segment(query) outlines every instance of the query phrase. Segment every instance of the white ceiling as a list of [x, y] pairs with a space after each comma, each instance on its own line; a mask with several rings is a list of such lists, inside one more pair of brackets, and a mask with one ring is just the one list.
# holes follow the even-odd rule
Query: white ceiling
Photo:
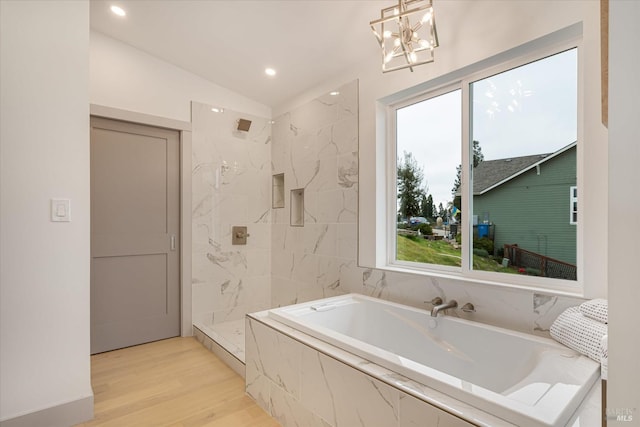
[[[376, 1], [360, 0], [288, 0], [282, 1], [260, 0], [91, 0], [90, 24], [91, 28], [133, 46], [217, 84], [271, 107], [277, 106], [339, 74], [372, 55], [379, 55], [378, 46], [368, 24], [379, 16], [381, 8], [391, 5], [395, 0]], [[120, 5], [128, 13], [124, 19], [115, 15], [109, 10], [112, 4]], [[267, 77], [264, 72], [265, 67], [274, 67], [278, 73], [275, 77]]]

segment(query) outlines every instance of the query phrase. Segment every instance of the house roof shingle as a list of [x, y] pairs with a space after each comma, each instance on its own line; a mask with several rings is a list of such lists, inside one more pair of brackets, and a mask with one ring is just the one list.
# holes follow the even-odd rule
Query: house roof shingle
[[478, 166], [473, 169], [473, 194], [478, 195], [482, 194], [501, 183], [506, 181], [538, 164], [542, 163], [575, 146], [575, 142], [553, 153], [540, 154], [502, 159], [482, 161]]

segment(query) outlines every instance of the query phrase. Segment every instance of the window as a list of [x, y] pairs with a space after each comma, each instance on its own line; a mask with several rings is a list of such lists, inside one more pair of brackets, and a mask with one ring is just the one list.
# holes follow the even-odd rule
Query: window
[[575, 186], [571, 186], [570, 189], [570, 224], [572, 225], [576, 225], [577, 223], [577, 214], [578, 210], [577, 195], [577, 187]]
[[397, 171], [397, 232], [395, 260], [435, 265], [461, 267], [460, 250], [453, 247], [446, 238], [456, 234], [455, 226], [456, 218], [451, 216], [450, 196], [456, 170], [460, 170], [461, 156], [460, 148], [461, 132], [461, 89], [436, 92], [426, 97], [410, 101], [407, 105], [399, 106], [396, 111]]
[[[392, 105], [389, 118], [395, 131], [395, 214], [389, 237], [389, 263], [397, 267], [451, 272], [481, 279], [533, 284], [542, 281], [577, 281], [577, 228], [577, 211], [578, 49], [574, 48], [476, 73], [447, 86]], [[566, 222], [566, 189], [571, 188], [570, 223]]]

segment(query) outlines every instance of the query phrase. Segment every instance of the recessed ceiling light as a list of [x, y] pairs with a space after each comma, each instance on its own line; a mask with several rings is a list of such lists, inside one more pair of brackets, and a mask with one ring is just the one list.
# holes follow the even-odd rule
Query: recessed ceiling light
[[118, 6], [114, 5], [112, 5], [111, 8], [110, 8], [113, 13], [119, 16], [124, 17], [126, 14], [125, 10]]
[[266, 68], [265, 70], [265, 74], [267, 74], [269, 76], [275, 76], [276, 74], [276, 70], [272, 68]]
[[216, 107], [212, 107], [211, 110], [212, 112], [219, 113], [224, 113], [224, 109], [222, 108]]
[[329, 93], [332, 96], [336, 96], [340, 94], [340, 92], [338, 91], [333, 91]]

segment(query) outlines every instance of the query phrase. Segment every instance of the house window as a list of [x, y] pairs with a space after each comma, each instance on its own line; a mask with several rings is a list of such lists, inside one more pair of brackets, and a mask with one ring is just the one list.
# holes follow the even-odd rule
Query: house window
[[[392, 223], [388, 229], [388, 263], [393, 267], [452, 273], [477, 279], [535, 285], [577, 280], [577, 229], [577, 213], [578, 47], [572, 46], [562, 51], [547, 52], [535, 58], [520, 59], [496, 68], [476, 72], [435, 90], [424, 92], [390, 106], [388, 117], [393, 134], [395, 160], [392, 174], [395, 178]], [[566, 186], [571, 188], [571, 222], [566, 224]]]
[[576, 225], [577, 223], [578, 206], [577, 197], [578, 199], [577, 191], [577, 187], [575, 186], [571, 186], [570, 189], [570, 224], [572, 225]]

